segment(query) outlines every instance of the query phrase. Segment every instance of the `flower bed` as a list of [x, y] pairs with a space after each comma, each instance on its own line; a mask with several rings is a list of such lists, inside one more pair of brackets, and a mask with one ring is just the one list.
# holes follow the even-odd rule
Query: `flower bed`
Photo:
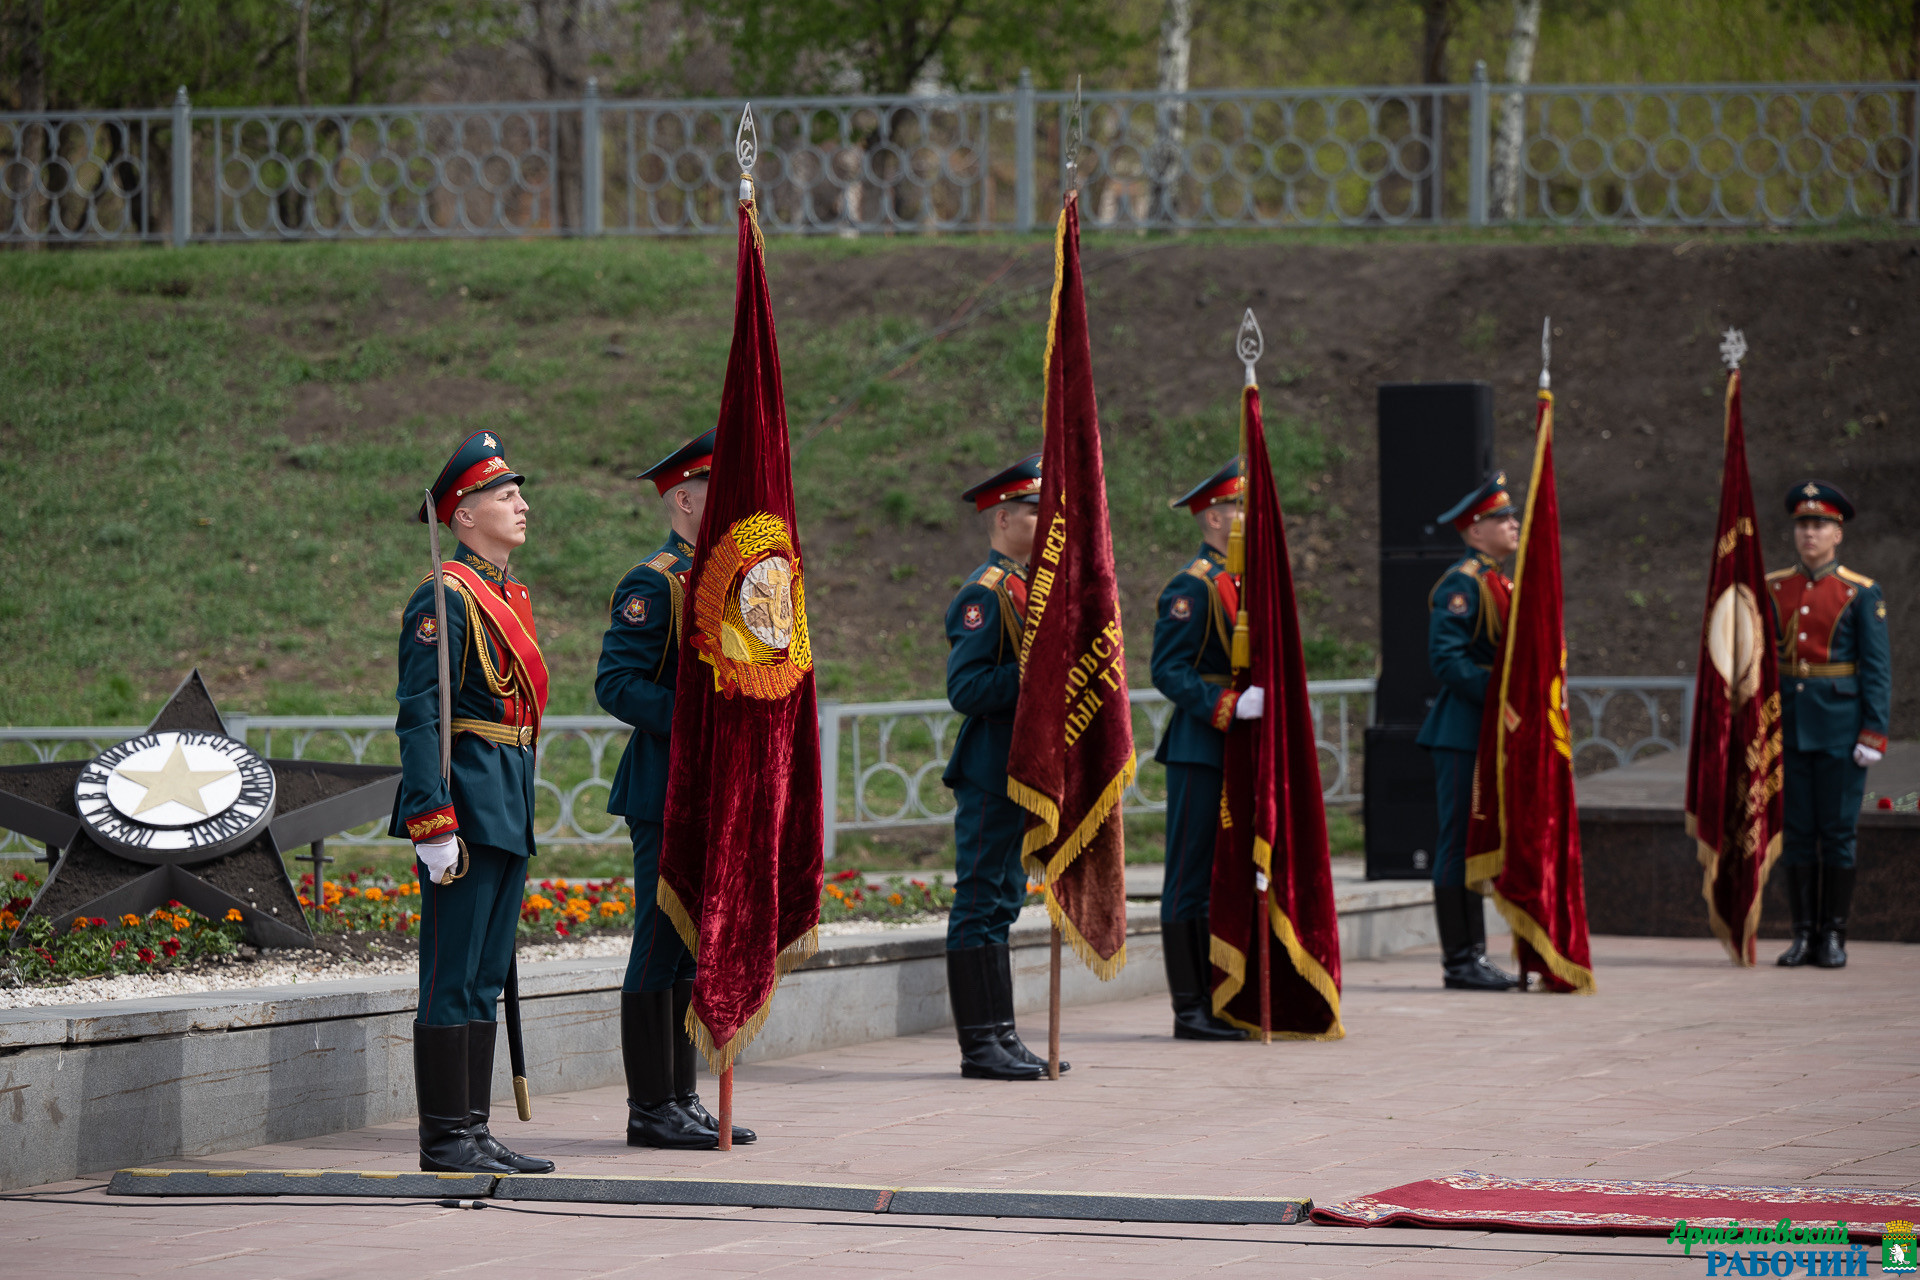
[[230, 910], [223, 920], [212, 920], [173, 900], [143, 917], [129, 913], [115, 918], [78, 916], [67, 930], [57, 931], [45, 918], [34, 918], [21, 927], [20, 918], [38, 887], [35, 877], [14, 871], [11, 884], [15, 892], [0, 909], [0, 929], [12, 933], [6, 960], [16, 982], [27, 984], [97, 975], [149, 972], [234, 954], [245, 937], [239, 910]]
[[[148, 972], [236, 954], [246, 936], [238, 910], [215, 922], [174, 902], [143, 917], [79, 918], [71, 928], [57, 933], [44, 918], [19, 922], [44, 876], [36, 870], [12, 872], [13, 895], [0, 910], [0, 931], [12, 931], [5, 965], [14, 984], [32, 984], [97, 975]], [[299, 900], [316, 935], [418, 938], [421, 905], [419, 882], [362, 869], [325, 882], [317, 902], [311, 874], [299, 878]], [[526, 885], [517, 936], [524, 941], [551, 941], [633, 929], [636, 907], [633, 889], [626, 881], [552, 878]], [[950, 908], [955, 897], [950, 885], [895, 876], [876, 887], [858, 870], [846, 870], [830, 876], [822, 887], [821, 923], [858, 921], [898, 924], [936, 917]]]

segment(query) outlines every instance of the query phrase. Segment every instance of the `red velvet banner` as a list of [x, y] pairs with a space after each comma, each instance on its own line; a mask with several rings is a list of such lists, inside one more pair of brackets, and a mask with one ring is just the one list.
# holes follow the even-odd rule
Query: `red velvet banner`
[[1523, 974], [1538, 973], [1551, 990], [1591, 993], [1595, 988], [1591, 968], [1566, 690], [1562, 579], [1551, 392], [1539, 392], [1534, 459], [1505, 640], [1493, 666], [1484, 708], [1467, 845], [1467, 884], [1492, 899], [1512, 929], [1516, 961]]
[[687, 1029], [716, 1072], [724, 1072], [763, 1026], [779, 977], [816, 950], [823, 841], [817, 714], [779, 360], [760, 235], [751, 200], [739, 208], [736, 315], [706, 503], [687, 593], [687, 634], [679, 663], [657, 899], [699, 962]]
[[1258, 930], [1270, 928], [1269, 1027], [1287, 1038], [1336, 1039], [1345, 1035], [1340, 1016], [1340, 950], [1316, 741], [1283, 516], [1265, 443], [1258, 388], [1248, 385], [1242, 398], [1242, 453], [1246, 478], [1243, 552], [1245, 569], [1238, 584], [1238, 610], [1247, 627], [1247, 666], [1235, 655], [1235, 687], [1265, 689], [1265, 711], [1259, 719], [1232, 721], [1225, 748], [1222, 822], [1217, 835], [1210, 897], [1211, 951], [1216, 977], [1212, 998], [1215, 1015], [1253, 1031], [1261, 1030]]
[[1082, 960], [1102, 979], [1112, 978], [1125, 964], [1124, 834], [1118, 804], [1136, 769], [1131, 714], [1079, 253], [1077, 194], [1068, 193], [1056, 232], [1056, 276], [1047, 344], [1041, 493], [1021, 661], [1022, 678], [1008, 767], [1008, 795], [1032, 814], [1022, 851], [1028, 874], [1042, 884], [1050, 917]]
[[1698, 660], [1686, 789], [1686, 829], [1696, 838], [1710, 925], [1737, 965], [1754, 965], [1762, 894], [1769, 871], [1780, 851], [1783, 814], [1779, 675], [1768, 613], [1766, 580], [1745, 449], [1738, 369], [1729, 372], [1725, 411], [1723, 479]]

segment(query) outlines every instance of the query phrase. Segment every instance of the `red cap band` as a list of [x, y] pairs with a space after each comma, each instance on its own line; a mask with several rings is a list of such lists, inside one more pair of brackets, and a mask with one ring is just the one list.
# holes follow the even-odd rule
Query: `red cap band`
[[1241, 499], [1245, 491], [1245, 478], [1237, 475], [1226, 478], [1219, 484], [1198, 492], [1185, 504], [1191, 512], [1197, 514], [1219, 503]]
[[495, 477], [512, 470], [504, 458], [496, 455], [476, 464], [461, 475], [447, 493], [441, 497], [436, 505], [436, 517], [440, 523], [448, 523], [460, 500], [469, 493], [482, 487]]
[[1798, 503], [1793, 512], [1794, 518], [1825, 518], [1844, 523], [1844, 518], [1839, 510], [1828, 503], [1815, 499], [1808, 499]]
[[1002, 488], [987, 490], [976, 495], [976, 510], [983, 511], [1016, 498], [1040, 493], [1041, 480], [1037, 477], [1016, 480]]
[[680, 468], [651, 477], [656, 485], [658, 493], [662, 496], [687, 480], [708, 474], [711, 470], [712, 454], [687, 460]]
[[1505, 490], [1497, 490], [1475, 504], [1453, 522], [1458, 531], [1465, 532], [1478, 519], [1486, 514], [1499, 508], [1512, 505], [1512, 499]]

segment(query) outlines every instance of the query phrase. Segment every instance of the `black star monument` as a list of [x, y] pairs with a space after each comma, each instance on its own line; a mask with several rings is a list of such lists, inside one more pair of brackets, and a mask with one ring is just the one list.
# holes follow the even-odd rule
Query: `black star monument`
[[144, 733], [108, 748], [92, 759], [0, 767], [0, 824], [59, 853], [24, 919], [41, 915], [63, 930], [76, 918], [144, 914], [172, 899], [216, 921], [239, 909], [250, 942], [267, 948], [310, 945], [312, 935], [281, 854], [391, 814], [401, 773], [394, 767], [262, 758], [228, 733], [197, 669], [186, 677]]

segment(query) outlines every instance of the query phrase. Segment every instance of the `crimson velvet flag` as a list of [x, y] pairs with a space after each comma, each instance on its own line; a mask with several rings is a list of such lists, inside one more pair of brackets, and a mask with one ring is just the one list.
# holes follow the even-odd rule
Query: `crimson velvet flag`
[[779, 360], [760, 236], [752, 199], [739, 205], [736, 316], [704, 514], [685, 598], [686, 635], [677, 684], [657, 898], [699, 963], [686, 1029], [719, 1074], [763, 1026], [779, 977], [815, 951], [822, 878], [822, 798], [816, 702]]
[[1698, 660], [1686, 793], [1686, 830], [1696, 838], [1710, 925], [1737, 965], [1754, 965], [1763, 886], [1780, 849], [1783, 819], [1780, 696], [1777, 657], [1770, 639], [1764, 564], [1759, 544], [1741, 413], [1740, 373], [1736, 365], [1729, 373], [1725, 404], [1723, 481]]
[[1079, 254], [1077, 193], [1068, 193], [1056, 232], [1056, 272], [1046, 353], [1041, 490], [1021, 662], [1021, 686], [1008, 765], [1008, 794], [1031, 815], [1022, 850], [1027, 873], [1042, 884], [1051, 920], [1085, 963], [1102, 979], [1112, 978], [1125, 964], [1126, 915], [1123, 826], [1117, 806], [1136, 769], [1120, 615]]
[[1221, 821], [1216, 840], [1210, 898], [1211, 957], [1218, 974], [1212, 996], [1214, 1014], [1240, 1027], [1261, 1031], [1258, 929], [1272, 931], [1267, 1027], [1288, 1038], [1337, 1039], [1344, 1035], [1340, 1014], [1340, 953], [1322, 789], [1294, 589], [1282, 515], [1263, 432], [1258, 387], [1250, 384], [1242, 392], [1242, 441], [1246, 494], [1233, 666], [1235, 687], [1265, 689], [1265, 712], [1258, 719], [1232, 721], [1225, 746]]
[[1493, 667], [1483, 715], [1467, 843], [1467, 883], [1493, 901], [1512, 929], [1516, 961], [1523, 975], [1537, 972], [1552, 990], [1591, 993], [1595, 987], [1591, 968], [1566, 690], [1561, 557], [1553, 448], [1553, 397], [1544, 389], [1539, 392], [1534, 458], [1505, 639]]

